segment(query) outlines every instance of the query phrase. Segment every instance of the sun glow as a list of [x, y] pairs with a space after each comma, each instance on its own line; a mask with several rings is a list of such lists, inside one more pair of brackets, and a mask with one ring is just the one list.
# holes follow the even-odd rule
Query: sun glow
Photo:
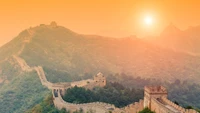
[[148, 25], [148, 26], [153, 24], [153, 18], [150, 16], [146, 16], [144, 19], [145, 24]]

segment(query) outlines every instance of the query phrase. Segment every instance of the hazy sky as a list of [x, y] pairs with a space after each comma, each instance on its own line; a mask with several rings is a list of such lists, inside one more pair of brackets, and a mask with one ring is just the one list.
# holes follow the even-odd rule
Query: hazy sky
[[[41, 23], [48, 24], [52, 21], [56, 21], [60, 25], [64, 26], [76, 32], [84, 34], [96, 34], [105, 36], [120, 37], [128, 36], [133, 35], [137, 35], [142, 36], [146, 34], [159, 34], [171, 21], [178, 27], [185, 30], [189, 26], [193, 26], [200, 25], [200, 0], [135, 0], [1, 0], [0, 5], [0, 45], [10, 40], [19, 34], [18, 33], [27, 28], [41, 24]], [[150, 15], [153, 19], [153, 24], [150, 26], [145, 26], [143, 20], [146, 15]]]

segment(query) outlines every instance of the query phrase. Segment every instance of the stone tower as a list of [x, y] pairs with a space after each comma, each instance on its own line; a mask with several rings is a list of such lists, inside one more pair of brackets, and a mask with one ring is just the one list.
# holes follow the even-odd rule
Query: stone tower
[[57, 23], [54, 21], [50, 23], [50, 26], [54, 28], [58, 27], [57, 26]]
[[162, 97], [166, 97], [167, 99], [167, 92], [166, 88], [165, 88], [162, 86], [145, 86], [144, 91], [144, 108], [147, 107], [151, 109], [151, 99], [153, 98], [157, 99]]
[[106, 78], [103, 74], [99, 72], [98, 74], [94, 76], [94, 81], [96, 85], [100, 87], [104, 87], [106, 84]]

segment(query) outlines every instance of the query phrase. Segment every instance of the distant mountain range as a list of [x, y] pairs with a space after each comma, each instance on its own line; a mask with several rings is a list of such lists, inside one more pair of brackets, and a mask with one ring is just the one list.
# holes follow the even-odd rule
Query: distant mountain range
[[154, 37], [151, 41], [154, 43], [158, 43], [157, 44], [162, 46], [165, 47], [173, 49], [175, 51], [184, 52], [194, 56], [200, 56], [200, 26], [193, 27], [189, 27], [189, 28], [185, 30], [181, 30], [176, 27], [175, 25], [171, 24], [170, 25], [166, 27], [159, 37], [155, 38]]
[[[23, 98], [24, 102], [19, 104], [20, 105], [11, 107], [10, 112], [14, 111], [16, 112], [25, 110], [31, 107], [40, 100], [49, 91], [43, 88], [37, 76], [36, 72], [23, 72], [20, 67], [18, 62], [13, 56], [17, 55], [25, 61], [30, 66], [41, 66], [43, 67], [49, 81], [55, 82], [72, 81], [83, 78], [86, 74], [95, 74], [102, 71], [105, 75], [119, 73], [126, 73], [134, 77], [149, 78], [172, 82], [177, 79], [191, 81], [195, 83], [200, 83], [200, 69], [200, 27], [194, 27], [184, 31], [182, 31], [172, 25], [168, 26], [161, 34], [161, 36], [151, 39], [153, 38], [142, 39], [134, 37], [118, 38], [111, 38], [99, 36], [78, 34], [64, 27], [59, 26], [54, 22], [49, 25], [42, 25], [27, 29], [22, 32], [10, 42], [0, 48], [0, 103], [5, 103], [0, 106], [0, 112], [8, 110], [5, 106], [10, 106], [15, 105], [20, 102], [21, 97], [23, 92]], [[36, 96], [38, 91], [41, 96]]]

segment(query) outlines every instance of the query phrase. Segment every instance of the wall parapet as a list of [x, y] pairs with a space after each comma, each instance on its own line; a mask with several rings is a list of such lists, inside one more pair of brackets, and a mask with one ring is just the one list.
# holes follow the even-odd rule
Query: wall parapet
[[111, 109], [113, 109], [114, 111], [115, 107], [114, 105], [101, 102], [95, 102], [89, 103], [77, 104], [69, 103], [63, 100], [61, 95], [59, 90], [58, 92], [58, 97], [55, 97], [54, 95], [54, 101], [53, 101], [55, 106], [59, 109], [65, 108], [66, 109], [72, 111], [72, 112], [77, 110], [82, 109], [85, 111], [89, 111], [90, 109], [92, 110], [96, 110], [96, 113], [100, 113], [104, 112], [103, 113], [107, 112]]
[[138, 112], [143, 110], [144, 108], [143, 103], [144, 105], [144, 101], [141, 99], [140, 98], [139, 102], [135, 102], [124, 107], [120, 109], [122, 111], [120, 112], [119, 111], [118, 109], [115, 110], [119, 112], [113, 112], [115, 113], [121, 113], [122, 112], [127, 113], [138, 113]]
[[166, 93], [167, 95], [167, 91], [165, 87], [161, 86], [146, 86], [145, 85], [144, 90], [150, 94], [162, 93]]
[[156, 112], [157, 113], [198, 113], [198, 112], [192, 109], [190, 110], [188, 110], [178, 105], [177, 105], [171, 101], [167, 99], [167, 91], [165, 87], [161, 86], [145, 86], [144, 89], [145, 90], [144, 93], [145, 94], [144, 97], [144, 106], [150, 108], [151, 110]]
[[154, 98], [152, 98], [151, 101], [152, 102], [151, 105], [151, 110], [156, 112], [157, 113], [182, 113], [177, 110], [169, 107], [168, 107], [165, 105], [161, 103], [161, 102]]
[[160, 98], [167, 104], [175, 108], [183, 113], [199, 113], [193, 109], [186, 109], [178, 105], [164, 97]]

